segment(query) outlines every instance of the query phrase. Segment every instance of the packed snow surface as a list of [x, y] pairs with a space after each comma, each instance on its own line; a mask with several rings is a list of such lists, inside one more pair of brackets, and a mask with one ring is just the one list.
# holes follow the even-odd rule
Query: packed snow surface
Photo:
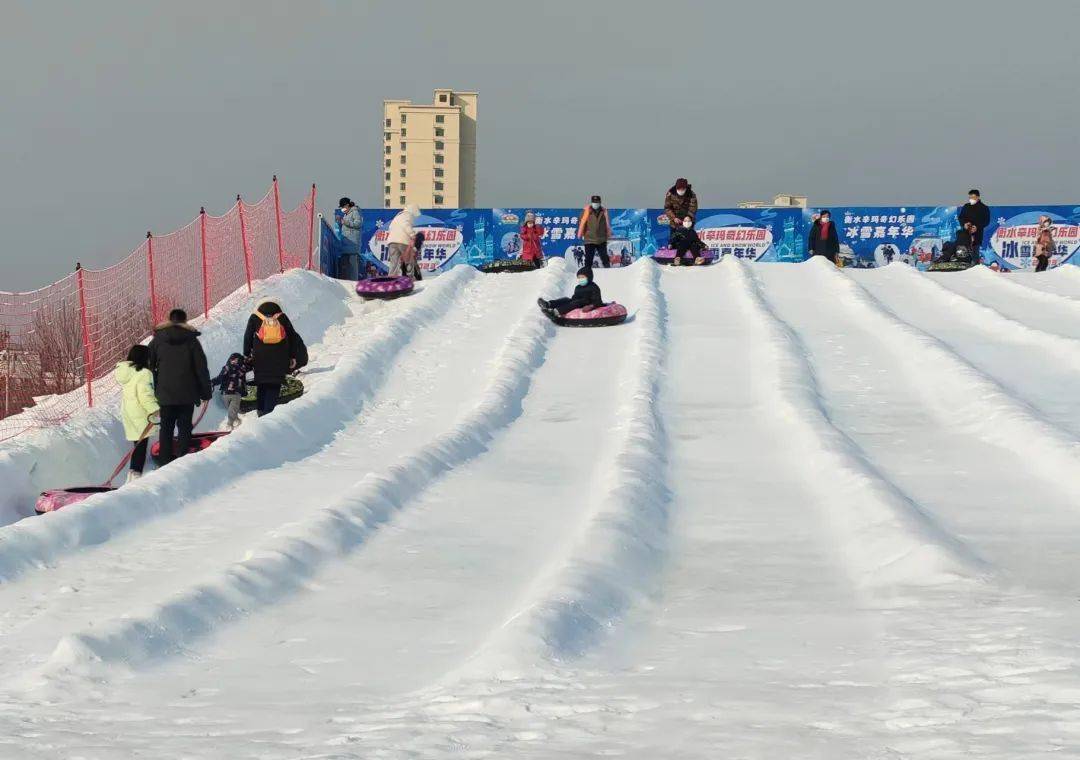
[[[801, 265], [749, 265], [729, 259], [709, 268], [661, 268], [649, 261], [596, 274], [605, 296], [629, 307], [624, 325], [591, 329], [556, 329], [534, 304], [572, 288], [573, 268], [557, 259], [541, 272], [489, 276], [461, 266], [393, 302], [361, 302], [340, 284], [303, 272], [272, 278], [257, 295], [279, 298], [311, 345], [304, 397], [130, 486], [42, 517], [30, 517], [36, 489], [100, 482], [125, 447], [110, 403], [0, 449], [0, 758], [863, 758], [1080, 757], [1080, 325], [1080, 271], [1068, 266], [1045, 274], [920, 273], [901, 265], [844, 273], [818, 259]], [[206, 320], [203, 340], [216, 367], [238, 343], [249, 304]], [[202, 430], [220, 425], [224, 411], [215, 403]]]

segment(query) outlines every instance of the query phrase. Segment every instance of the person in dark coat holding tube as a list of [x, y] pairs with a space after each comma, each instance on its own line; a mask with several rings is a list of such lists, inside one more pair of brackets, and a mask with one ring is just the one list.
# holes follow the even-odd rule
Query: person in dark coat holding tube
[[835, 264], [839, 251], [839, 241], [835, 226], [831, 219], [831, 213], [827, 210], [821, 210], [818, 219], [814, 221], [809, 234], [808, 248], [812, 256], [824, 256]]
[[583, 267], [577, 271], [577, 285], [571, 297], [567, 298], [561, 298], [549, 301], [542, 299], [538, 299], [538, 305], [546, 312], [556, 312], [561, 316], [579, 308], [587, 311], [604, 306], [604, 304], [599, 286], [593, 280], [593, 272], [591, 267]]

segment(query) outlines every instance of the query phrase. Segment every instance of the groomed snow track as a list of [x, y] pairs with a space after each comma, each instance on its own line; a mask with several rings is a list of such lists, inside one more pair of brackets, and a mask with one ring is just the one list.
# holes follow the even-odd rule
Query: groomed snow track
[[[849, 274], [817, 260], [794, 266], [747, 265], [730, 259], [710, 268], [663, 269], [650, 261], [596, 275], [605, 295], [629, 306], [624, 325], [587, 331], [557, 329], [534, 306], [572, 286], [568, 262], [554, 260], [542, 271], [495, 277], [460, 266], [395, 302], [363, 304], [339, 284], [302, 272], [271, 278], [256, 295], [280, 298], [311, 345], [305, 397], [139, 482], [45, 517], [26, 517], [35, 489], [100, 479], [123, 448], [108, 406], [0, 448], [0, 757], [182, 758], [591, 757], [1007, 758], [1080, 755], [1080, 554], [1080, 395], [1080, 276], [1069, 268], [1041, 275], [921, 274], [900, 265]], [[250, 303], [202, 325], [212, 365], [233, 348]]]

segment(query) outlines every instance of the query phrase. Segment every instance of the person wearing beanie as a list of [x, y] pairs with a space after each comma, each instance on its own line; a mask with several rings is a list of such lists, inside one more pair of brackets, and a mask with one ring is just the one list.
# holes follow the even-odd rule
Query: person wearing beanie
[[564, 315], [575, 309], [581, 309], [586, 312], [604, 305], [599, 286], [593, 280], [592, 267], [581, 267], [577, 273], [577, 284], [571, 297], [565, 297], [549, 301], [539, 298], [538, 304], [542, 310], [549, 313], [553, 312]]
[[537, 269], [543, 265], [543, 256], [542, 239], [545, 233], [545, 229], [535, 221], [535, 215], [531, 211], [526, 213], [525, 221], [518, 233], [522, 244], [521, 260], [532, 263]]
[[595, 256], [599, 254], [603, 267], [610, 268], [610, 261], [607, 249], [607, 242], [613, 235], [608, 210], [603, 206], [599, 195], [593, 195], [589, 204], [583, 210], [580, 217], [578, 229], [578, 237], [584, 240], [584, 267], [591, 269]]
[[977, 189], [970, 189], [968, 198], [968, 202], [960, 208], [957, 217], [960, 228], [963, 229], [965, 224], [969, 222], [974, 224], [976, 230], [974, 241], [976, 256], [980, 255], [983, 242], [983, 232], [989, 226], [991, 218], [991, 209], [981, 201], [981, 192]]
[[667, 192], [664, 203], [664, 210], [669, 227], [673, 230], [677, 229], [686, 217], [690, 217], [692, 221], [696, 221], [696, 216], [698, 209], [698, 199], [690, 184], [686, 178], [679, 178]]
[[817, 218], [812, 225], [809, 236], [808, 247], [812, 256], [824, 256], [835, 264], [839, 253], [839, 241], [835, 226], [832, 222], [830, 213], [827, 209], [820, 211]]
[[342, 197], [339, 202], [341, 234], [349, 253], [357, 253], [360, 249], [362, 222], [362, 216], [356, 205], [347, 197]]

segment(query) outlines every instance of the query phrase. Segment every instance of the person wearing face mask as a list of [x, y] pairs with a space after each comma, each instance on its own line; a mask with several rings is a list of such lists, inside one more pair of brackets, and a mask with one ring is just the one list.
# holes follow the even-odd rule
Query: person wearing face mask
[[1051, 258], [1056, 252], [1056, 246], [1053, 236], [1053, 226], [1050, 217], [1043, 215], [1039, 220], [1035, 245], [1036, 272], [1042, 272], [1048, 269]]
[[677, 253], [671, 264], [677, 266], [681, 265], [683, 257], [688, 253], [692, 253], [691, 265], [704, 263], [700, 256], [701, 252], [706, 246], [700, 239], [693, 225], [693, 219], [689, 216], [685, 216], [677, 226], [671, 229], [669, 245]]
[[606, 208], [602, 206], [600, 195], [593, 195], [590, 204], [583, 209], [578, 226], [578, 237], [584, 240], [585, 246], [584, 267], [591, 270], [595, 255], [599, 254], [603, 267], [610, 268], [610, 261], [607, 250], [607, 242], [613, 235], [608, 212]]
[[577, 284], [571, 297], [566, 297], [548, 301], [541, 298], [536, 302], [544, 312], [555, 312], [560, 315], [564, 315], [575, 309], [581, 309], [587, 311], [604, 306], [600, 289], [593, 280], [593, 275], [591, 267], [583, 267], [577, 271]]
[[531, 211], [526, 213], [525, 222], [518, 233], [522, 243], [521, 260], [532, 263], [537, 269], [543, 265], [543, 258], [542, 239], [545, 233], [544, 227], [535, 223], [535, 215]]
[[687, 216], [695, 221], [698, 208], [698, 199], [687, 179], [683, 178], [678, 178], [673, 186], [667, 191], [664, 204], [664, 210], [670, 227], [673, 231], [678, 228]]
[[831, 220], [831, 213], [827, 210], [822, 210], [812, 225], [809, 236], [808, 247], [812, 256], [824, 256], [836, 264], [839, 251], [839, 241], [835, 226]]
[[349, 253], [359, 252], [362, 226], [362, 216], [357, 206], [347, 197], [342, 197], [340, 201], [339, 209], [341, 213], [340, 221], [341, 229], [341, 237], [346, 244]]
[[991, 209], [982, 202], [979, 190], [970, 189], [968, 202], [958, 211], [958, 221], [961, 228], [967, 223], [972, 223], [976, 229], [973, 249], [976, 255], [980, 253], [983, 243], [983, 232], [989, 226], [991, 218]]

